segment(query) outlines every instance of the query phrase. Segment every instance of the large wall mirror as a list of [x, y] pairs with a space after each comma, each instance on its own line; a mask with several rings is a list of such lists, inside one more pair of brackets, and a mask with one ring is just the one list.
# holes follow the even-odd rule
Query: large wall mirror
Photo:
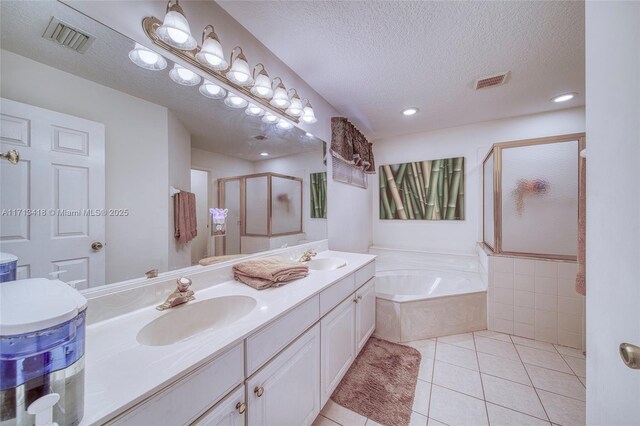
[[[127, 56], [136, 43], [126, 37], [59, 2], [2, 1], [1, 6], [0, 152], [18, 151], [20, 157], [16, 165], [5, 159], [0, 160], [0, 250], [6, 258], [17, 258], [16, 278], [55, 277], [85, 289], [145, 276], [148, 271], [164, 272], [197, 264], [204, 258], [239, 255], [326, 238], [326, 220], [310, 218], [310, 174], [324, 172], [323, 141], [296, 127], [284, 130], [199, 93], [199, 85], [188, 87], [174, 83], [169, 76], [173, 63], [158, 72], [137, 67]], [[251, 244], [242, 240], [240, 207], [275, 215], [271, 225], [287, 238]], [[256, 188], [257, 196], [241, 200], [241, 182], [224, 179], [250, 175], [273, 176], [274, 202], [264, 188]], [[227, 208], [227, 226], [224, 235], [213, 235], [210, 208]], [[90, 39], [65, 40], [72, 48], [59, 45], [65, 25], [88, 35]], [[224, 193], [219, 195], [220, 182], [230, 182]]]

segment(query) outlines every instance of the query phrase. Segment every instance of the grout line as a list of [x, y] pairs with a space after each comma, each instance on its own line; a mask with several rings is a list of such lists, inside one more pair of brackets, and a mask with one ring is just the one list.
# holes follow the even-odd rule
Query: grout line
[[432, 399], [433, 388], [433, 384], [435, 373], [436, 358], [436, 354], [438, 346], [438, 342], [436, 338], [435, 340], [435, 346], [433, 356], [433, 362], [432, 367], [431, 380], [429, 388], [430, 388], [429, 397], [429, 402], [427, 412], [427, 423], [428, 425], [428, 420], [430, 415]]
[[485, 391], [484, 389], [484, 385], [481, 372], [480, 371], [480, 365], [479, 361], [477, 348], [476, 343], [476, 337], [474, 333], [473, 337], [473, 341], [475, 350], [476, 360], [478, 367], [478, 374], [479, 374], [482, 391], [483, 398], [484, 402], [485, 410], [487, 420], [487, 424], [490, 426], [491, 424], [488, 412], [488, 408], [487, 404]]
[[[537, 389], [534, 385], [533, 387], [534, 391], [536, 394], [545, 414], [547, 417], [547, 421], [551, 422], [550, 416], [549, 415], [541, 399]], [[525, 364], [522, 360], [520, 355], [516, 347], [516, 352], [517, 352], [524, 369], [525, 369], [525, 372], [527, 375], [533, 386], [533, 381], [531, 378], [529, 373], [524, 365]], [[515, 347], [515, 342], [514, 345]]]

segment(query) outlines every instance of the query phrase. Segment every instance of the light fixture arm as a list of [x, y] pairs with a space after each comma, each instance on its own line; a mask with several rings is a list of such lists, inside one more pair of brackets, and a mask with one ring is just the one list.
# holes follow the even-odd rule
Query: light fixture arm
[[[212, 38], [219, 42], [219, 39], [217, 35], [213, 26], [213, 25], [210, 24], [206, 26], [205, 27], [202, 33], [202, 41], [203, 45], [207, 37], [208, 38]], [[207, 30], [211, 30], [208, 33]]]
[[277, 79], [279, 82], [279, 84], [275, 86], [276, 88], [280, 86], [282, 86], [282, 88], [286, 88], [285, 87], [281, 78], [277, 76], [272, 79], [272, 89], [274, 86], [274, 84]]
[[176, 11], [184, 16], [184, 12], [182, 8], [179, 4], [179, 0], [168, 0], [165, 13], [167, 13], [170, 11]]
[[292, 100], [293, 98], [294, 97], [290, 95], [290, 92], [293, 91], [295, 95], [295, 96], [299, 98], [299, 96], [296, 89], [294, 88], [290, 88], [289, 90], [288, 88], [287, 94]]
[[237, 46], [233, 48], [230, 53], [230, 60], [229, 62], [230, 66], [233, 64], [234, 56], [233, 56], [237, 49], [239, 52], [236, 57], [236, 59], [242, 59], [246, 61], [246, 58], [241, 47], [239, 46]]
[[259, 74], [263, 74], [268, 76], [268, 75], [264, 66], [262, 63], [259, 63], [255, 65], [252, 72], [252, 76], [255, 81], [256, 75], [256, 69], [261, 66], [261, 70]]

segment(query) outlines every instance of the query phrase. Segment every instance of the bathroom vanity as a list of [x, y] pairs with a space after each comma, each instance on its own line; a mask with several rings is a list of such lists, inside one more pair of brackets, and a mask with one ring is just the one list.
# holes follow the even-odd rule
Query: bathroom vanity
[[[138, 287], [89, 299], [89, 312], [95, 307], [94, 322], [87, 327], [87, 344], [85, 416], [81, 424], [116, 424], [121, 425], [160, 424], [235, 425], [284, 424], [311, 425], [375, 328], [374, 255], [324, 251], [316, 259], [342, 259], [336, 263], [328, 260], [318, 265], [347, 264], [337, 269], [311, 270], [307, 277], [281, 287], [259, 291], [230, 279], [232, 261], [216, 267], [201, 268], [188, 276], [193, 279], [196, 301], [162, 312], [155, 309], [172, 282], [156, 285], [154, 303], [141, 308], [136, 306], [125, 314], [122, 308], [113, 315], [112, 309], [127, 298], [125, 293], [137, 300], [150, 300], [149, 288]], [[149, 338], [149, 325], [159, 318], [204, 303], [213, 306], [218, 298], [219, 319], [208, 328], [172, 344], [172, 338]], [[223, 307], [224, 300], [234, 303], [239, 297], [255, 299], [255, 306], [242, 316], [233, 316], [233, 306]], [[189, 321], [197, 328], [200, 315], [182, 316], [181, 321]], [[283, 257], [293, 249], [276, 250]]]

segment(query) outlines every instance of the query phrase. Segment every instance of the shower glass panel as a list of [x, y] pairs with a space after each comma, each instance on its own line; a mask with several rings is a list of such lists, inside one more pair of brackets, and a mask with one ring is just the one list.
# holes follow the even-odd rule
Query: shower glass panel
[[269, 235], [268, 222], [268, 203], [269, 195], [268, 191], [269, 183], [267, 174], [262, 176], [248, 177], [245, 178], [245, 194], [243, 198], [245, 207], [245, 235], [256, 235], [265, 236]]
[[271, 176], [271, 207], [272, 211], [271, 218], [271, 233], [281, 235], [301, 232], [302, 226], [302, 181], [294, 178], [277, 176]]
[[502, 197], [501, 201], [502, 233], [502, 250], [506, 252], [541, 253], [564, 256], [575, 256], [577, 248], [578, 190], [578, 140], [573, 141], [508, 148], [502, 149]]
[[484, 242], [494, 253], [556, 259], [575, 260], [577, 251], [579, 166], [582, 159], [578, 154], [585, 146], [585, 134], [575, 134], [555, 137], [494, 144], [483, 165], [483, 228]]
[[487, 245], [494, 250], [495, 247], [494, 230], [494, 182], [494, 152], [491, 151], [483, 166], [483, 195], [484, 203], [483, 228], [484, 240]]

